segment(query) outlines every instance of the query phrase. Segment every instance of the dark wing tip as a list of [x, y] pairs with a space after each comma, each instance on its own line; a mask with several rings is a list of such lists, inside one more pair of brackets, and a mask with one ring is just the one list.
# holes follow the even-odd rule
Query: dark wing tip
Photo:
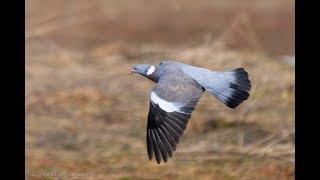
[[147, 136], [146, 134], [147, 138], [146, 137], [147, 141], [147, 147], [148, 157], [150, 161], [152, 160], [153, 156], [153, 149], [152, 140], [150, 132], [150, 129], [147, 129]]
[[[150, 108], [148, 117], [147, 134], [147, 147], [149, 159], [151, 161], [154, 154], [157, 164], [160, 164], [162, 160], [167, 164], [168, 158], [172, 157], [172, 153], [176, 150], [176, 147], [180, 140], [183, 135], [184, 131], [191, 116], [191, 111], [195, 108], [190, 108], [187, 106], [181, 109], [189, 112], [186, 113], [182, 112], [172, 112], [168, 113], [163, 110], [156, 104], [150, 102]], [[196, 104], [196, 102], [192, 102], [192, 105]]]

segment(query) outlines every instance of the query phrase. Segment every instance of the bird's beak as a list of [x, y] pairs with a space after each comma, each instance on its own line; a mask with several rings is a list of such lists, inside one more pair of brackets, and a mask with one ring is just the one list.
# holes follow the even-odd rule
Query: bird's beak
[[133, 68], [130, 70], [130, 74], [136, 73], [135, 72], [135, 70]]

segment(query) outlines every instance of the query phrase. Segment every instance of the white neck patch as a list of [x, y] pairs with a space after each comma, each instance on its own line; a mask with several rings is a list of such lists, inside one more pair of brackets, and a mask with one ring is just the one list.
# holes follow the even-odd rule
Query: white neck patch
[[147, 75], [151, 75], [155, 70], [155, 68], [156, 67], [152, 66], [148, 69], [147, 74]]
[[176, 104], [172, 102], [168, 102], [160, 98], [155, 92], [151, 92], [151, 96], [150, 97], [151, 101], [158, 105], [159, 105], [159, 107], [163, 110], [167, 112], [181, 112], [180, 109], [180, 107]]

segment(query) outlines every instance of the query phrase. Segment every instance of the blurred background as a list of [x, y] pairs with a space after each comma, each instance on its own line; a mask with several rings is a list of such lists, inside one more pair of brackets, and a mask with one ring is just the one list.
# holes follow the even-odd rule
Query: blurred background
[[[294, 0], [201, 0], [164, 0], [160, 1], [150, 0], [131, 1], [125, 0], [27, 0], [26, 5], [26, 171], [27, 179], [56, 179], [48, 174], [59, 173], [61, 178], [69, 179], [68, 173], [82, 173], [80, 179], [268, 179], [294, 179], [294, 52]], [[129, 75], [130, 66], [137, 63], [159, 64], [164, 59], [173, 59], [214, 70], [225, 70], [242, 66], [248, 70], [253, 87], [250, 98], [232, 111], [207, 93], [203, 95], [190, 120], [182, 141], [178, 145], [177, 150], [167, 164], [157, 165], [154, 161], [148, 162], [145, 140], [149, 93], [154, 84], [150, 81], [137, 75]]]

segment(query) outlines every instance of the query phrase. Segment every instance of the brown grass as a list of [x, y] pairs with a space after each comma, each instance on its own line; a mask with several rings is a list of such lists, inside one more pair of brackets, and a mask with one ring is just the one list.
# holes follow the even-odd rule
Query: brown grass
[[[290, 55], [294, 50], [292, 46], [292, 1], [262, 1], [257, 2], [245, 1], [184, 1], [172, 1], [168, 2], [142, 1], [131, 3], [127, 1], [73, 1], [34, 1], [27, 1], [27, 8], [26, 113], [26, 162], [28, 179], [56, 179], [49, 173], [59, 172], [62, 179], [70, 179], [62, 173], [71, 172], [88, 172], [81, 179], [293, 179], [294, 172], [294, 69], [277, 55]], [[184, 136], [173, 157], [167, 164], [158, 165], [147, 160], [145, 134], [149, 92], [154, 84], [141, 76], [129, 75], [129, 68], [136, 63], [159, 63], [161, 59], [178, 59], [187, 63], [216, 70], [222, 70], [243, 66], [248, 70], [253, 86], [250, 98], [235, 110], [228, 109], [214, 98], [205, 93], [193, 114]]]

